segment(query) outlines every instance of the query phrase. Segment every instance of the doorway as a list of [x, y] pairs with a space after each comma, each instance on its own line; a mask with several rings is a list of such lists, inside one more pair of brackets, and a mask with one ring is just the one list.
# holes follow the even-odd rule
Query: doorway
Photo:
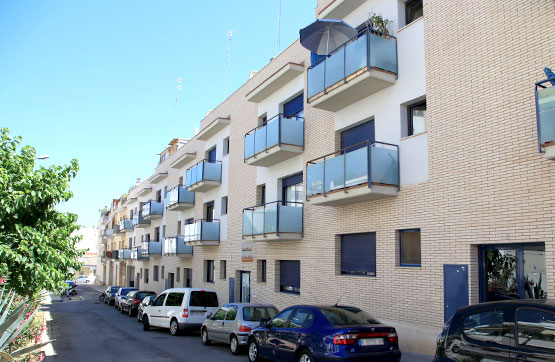
[[250, 272], [242, 271], [240, 273], [241, 288], [240, 289], [240, 297], [241, 303], [250, 303]]
[[174, 273], [168, 273], [168, 288], [174, 288], [175, 277]]
[[135, 282], [135, 286], [136, 288], [140, 288], [140, 273], [136, 273]]
[[480, 274], [480, 302], [517, 299], [547, 299], [547, 288], [545, 248], [545, 243], [530, 243], [528, 244], [507, 244], [485, 245], [481, 246], [479, 252]]

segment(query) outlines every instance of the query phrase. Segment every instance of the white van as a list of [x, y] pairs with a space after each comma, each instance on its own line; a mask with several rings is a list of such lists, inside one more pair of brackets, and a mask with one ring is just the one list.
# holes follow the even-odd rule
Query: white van
[[219, 308], [217, 293], [215, 291], [195, 288], [171, 288], [160, 293], [152, 304], [146, 307], [143, 316], [143, 326], [145, 331], [149, 330], [151, 326], [165, 328], [169, 328], [171, 335], [177, 335], [182, 331], [199, 330], [202, 324], [209, 315], [213, 315]]

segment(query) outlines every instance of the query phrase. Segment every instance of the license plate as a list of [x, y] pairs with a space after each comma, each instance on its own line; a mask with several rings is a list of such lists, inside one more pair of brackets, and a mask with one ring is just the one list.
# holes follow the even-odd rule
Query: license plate
[[359, 344], [362, 346], [370, 346], [383, 345], [384, 343], [384, 339], [382, 338], [364, 338], [359, 340]]

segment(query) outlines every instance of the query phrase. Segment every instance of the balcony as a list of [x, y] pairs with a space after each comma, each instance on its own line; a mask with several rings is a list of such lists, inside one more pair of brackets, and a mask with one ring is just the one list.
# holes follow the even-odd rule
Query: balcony
[[142, 253], [142, 248], [138, 247], [134, 247], [131, 251], [131, 259], [134, 260], [143, 260], [148, 259], [148, 255], [146, 256], [145, 257]]
[[118, 259], [118, 255], [119, 251], [118, 250], [114, 250], [112, 251], [106, 251], [106, 257], [113, 260], [117, 260]]
[[104, 232], [103, 236], [106, 238], [112, 238], [114, 235], [113, 229], [105, 229]]
[[290, 158], [303, 152], [304, 148], [304, 119], [300, 117], [292, 117], [288, 118], [281, 114], [272, 118], [266, 123], [255, 128], [247, 133], [244, 140], [244, 162], [249, 165], [267, 167], [278, 163]]
[[145, 220], [142, 215], [142, 211], [138, 211], [140, 212], [134, 214], [133, 217], [133, 224], [135, 228], [142, 228], [150, 226], [151, 222], [150, 220]]
[[131, 258], [131, 249], [119, 249], [118, 255], [119, 257], [119, 259], [126, 260], [132, 259]]
[[194, 193], [187, 190], [188, 189], [180, 184], [169, 191], [166, 196], [166, 209], [169, 211], [180, 211], [194, 207]]
[[178, 235], [179, 236], [169, 237], [164, 240], [164, 256], [192, 256], [193, 252], [193, 247], [186, 245], [184, 236]]
[[115, 225], [114, 225], [112, 229], [113, 230], [113, 234], [115, 235], [121, 233], [119, 224]]
[[142, 243], [141, 249], [141, 253], [143, 257], [156, 256], [161, 256], [162, 254], [162, 242], [160, 241], [147, 241]]
[[303, 236], [303, 204], [298, 202], [288, 202], [276, 201], [268, 204], [245, 208], [243, 211], [243, 239], [258, 241], [281, 241], [300, 240]]
[[126, 232], [133, 231], [134, 227], [133, 224], [133, 220], [129, 219], [123, 219], [125, 220], [121, 220], [119, 226], [120, 232]]
[[366, 141], [308, 162], [306, 171], [307, 177], [307, 199], [311, 204], [327, 206], [340, 206], [396, 196], [399, 191], [400, 182], [399, 149], [397, 145], [390, 144], [374, 141]]
[[186, 171], [186, 186], [188, 191], [193, 192], [204, 192], [219, 186], [221, 183], [221, 177], [222, 165], [220, 161], [210, 162], [207, 160], [203, 160], [198, 163]]
[[395, 83], [398, 75], [397, 52], [397, 41], [395, 37], [385, 35], [369, 28], [348, 41], [308, 68], [307, 81], [307, 102], [314, 107], [334, 112], [342, 109]]
[[196, 220], [194, 223], [185, 225], [185, 233], [184, 238], [187, 246], [208, 246], [219, 245], [220, 235], [220, 224], [219, 220], [207, 221], [203, 219], [201, 220]]
[[555, 78], [552, 78], [536, 83], [536, 102], [537, 120], [538, 134], [539, 150], [543, 153], [545, 158], [548, 159], [555, 160], [555, 86], [551, 82], [555, 82]]
[[158, 219], [163, 217], [163, 212], [164, 206], [163, 202], [158, 202], [151, 200], [148, 201], [142, 205], [142, 210], [141, 208], [143, 220], [149, 220]]

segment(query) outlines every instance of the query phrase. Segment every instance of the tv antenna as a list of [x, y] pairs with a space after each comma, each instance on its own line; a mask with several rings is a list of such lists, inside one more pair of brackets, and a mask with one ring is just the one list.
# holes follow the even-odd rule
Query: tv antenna
[[225, 76], [224, 93], [224, 100], [227, 96], [228, 80], [228, 69], [229, 65], [230, 49], [233, 33], [233, 30], [228, 30], [227, 35], [228, 36], [226, 52]]
[[178, 105], [179, 97], [182, 87], [182, 79], [183, 78], [179, 77], [177, 79], [176, 93], [175, 110], [174, 117], [173, 138], [176, 138], [176, 123], [178, 111]]
[[278, 11], [277, 30], [277, 50], [276, 55], [279, 55], [280, 51], [280, 32], [281, 14], [281, 0], [278, 0]]

